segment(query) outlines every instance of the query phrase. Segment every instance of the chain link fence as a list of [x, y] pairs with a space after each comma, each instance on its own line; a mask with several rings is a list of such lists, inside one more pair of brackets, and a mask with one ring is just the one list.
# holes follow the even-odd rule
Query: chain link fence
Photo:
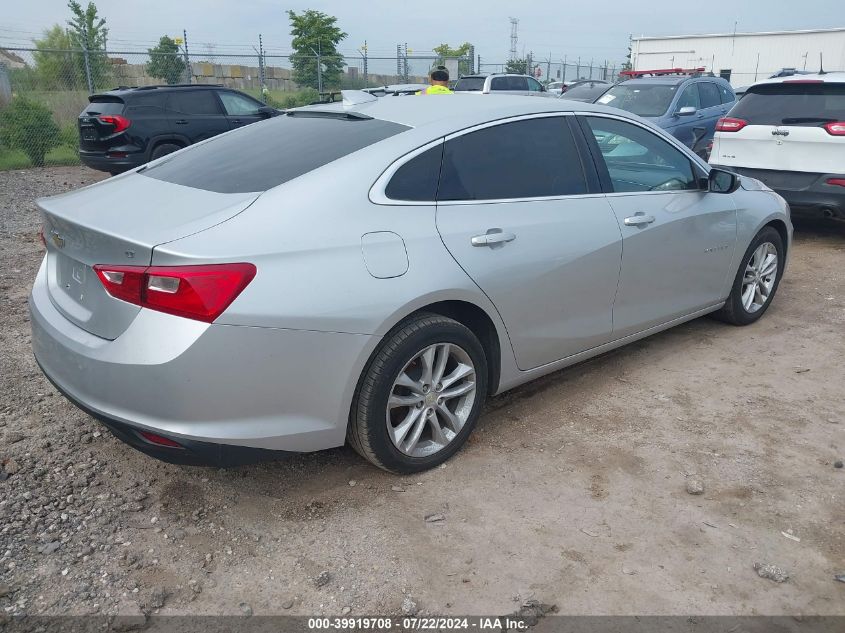
[[[62, 50], [38, 48], [0, 48], [0, 170], [44, 165], [79, 164], [77, 118], [87, 105], [89, 95], [121, 87], [136, 87], [166, 84], [197, 84], [220, 85], [240, 90], [274, 107], [288, 108], [333, 98], [340, 89], [362, 89], [394, 84], [427, 83], [428, 72], [434, 65], [446, 63], [454, 75], [504, 71], [505, 64], [481, 63], [481, 58], [473, 56], [445, 59], [433, 54], [419, 55], [397, 46], [397, 56], [350, 55], [334, 56], [269, 54], [260, 44], [252, 53], [222, 54], [212, 50], [200, 53], [188, 52], [185, 47], [174, 53], [115, 50]], [[542, 81], [573, 80], [577, 78], [616, 79], [617, 67], [535, 61], [531, 66]], [[302, 86], [297, 83], [296, 78], [304, 79]]]
[[512, 68], [514, 72], [529, 74], [546, 83], [557, 82], [572, 82], [582, 80], [602, 80], [612, 82], [618, 81], [621, 66], [609, 64], [580, 63], [582, 62], [571, 63], [560, 61], [531, 60], [525, 63], [525, 68], [514, 68], [512, 63], [489, 63], [485, 62], [479, 63], [480, 71], [485, 73], [502, 72], [507, 72], [508, 67]]

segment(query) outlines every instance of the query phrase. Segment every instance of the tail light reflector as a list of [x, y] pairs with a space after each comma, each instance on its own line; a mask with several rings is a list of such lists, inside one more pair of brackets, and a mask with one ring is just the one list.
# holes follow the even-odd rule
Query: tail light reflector
[[826, 180], [826, 184], [831, 185], [845, 187], [845, 178], [831, 178]]
[[722, 132], [736, 132], [742, 129], [748, 124], [745, 120], [729, 117], [724, 117], [717, 121], [715, 130]]
[[830, 135], [839, 136], [845, 136], [845, 121], [841, 121], [837, 122], [831, 122], [824, 125], [824, 127]]
[[173, 440], [147, 431], [137, 431], [140, 436], [147, 441], [155, 445], [173, 448], [183, 448], [180, 444]]
[[110, 132], [113, 134], [119, 133], [127, 129], [131, 124], [131, 120], [119, 115], [101, 115], [97, 117], [101, 123], [114, 126], [114, 129]]
[[211, 323], [227, 308], [252, 280], [256, 273], [255, 265], [247, 263], [235, 263], [192, 266], [150, 267], [97, 265], [93, 267], [107, 292], [114, 297], [142, 307], [183, 317]]

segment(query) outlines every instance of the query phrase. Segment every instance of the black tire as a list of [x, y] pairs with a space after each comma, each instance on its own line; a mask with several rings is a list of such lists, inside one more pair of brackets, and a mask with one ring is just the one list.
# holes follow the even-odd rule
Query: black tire
[[181, 146], [176, 144], [170, 143], [163, 143], [156, 146], [153, 150], [150, 160], [154, 160], [174, 152], [182, 148]]
[[[724, 306], [718, 311], [713, 314], [716, 319], [735, 325], [742, 326], [751, 324], [760, 319], [770, 306], [776, 294], [784, 269], [784, 258], [785, 252], [782, 238], [778, 231], [770, 226], [762, 228], [751, 242], [742, 259], [734, 280], [730, 294]], [[773, 245], [777, 253], [777, 271], [772, 288], [764, 304], [753, 312], [745, 309], [742, 299], [742, 288], [745, 271], [753, 255], [759, 246], [768, 242]]]
[[[411, 474], [432, 468], [446, 461], [460, 449], [475, 426], [487, 395], [487, 358], [483, 347], [472, 331], [457, 321], [433, 313], [420, 313], [400, 323], [388, 334], [365, 368], [358, 385], [352, 404], [346, 439], [360, 455], [378, 467], [397, 474]], [[456, 435], [438, 451], [426, 456], [412, 456], [399, 450], [390, 437], [388, 430], [387, 406], [394, 382], [416, 356], [428, 347], [440, 343], [449, 343], [456, 346], [470, 358], [475, 368], [475, 396], [466, 420]], [[431, 433], [429, 423], [425, 421], [423, 433]], [[435, 412], [434, 419], [439, 419]]]

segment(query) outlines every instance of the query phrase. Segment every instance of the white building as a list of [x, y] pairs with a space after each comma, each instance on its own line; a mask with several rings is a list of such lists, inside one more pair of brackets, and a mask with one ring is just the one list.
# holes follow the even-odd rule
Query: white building
[[845, 27], [825, 29], [747, 33], [736, 33], [634, 38], [632, 45], [632, 64], [634, 70], [670, 68], [693, 68], [702, 67], [726, 78], [736, 87], [749, 85], [784, 68], [818, 71], [821, 53], [825, 70], [845, 70]]

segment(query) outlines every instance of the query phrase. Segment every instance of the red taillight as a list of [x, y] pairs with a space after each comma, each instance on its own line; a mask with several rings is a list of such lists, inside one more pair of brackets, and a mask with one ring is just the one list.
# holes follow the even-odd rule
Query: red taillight
[[125, 130], [130, 126], [131, 122], [129, 119], [119, 115], [99, 115], [98, 120], [104, 124], [113, 125], [114, 127], [111, 133], [116, 134]]
[[831, 178], [826, 180], [826, 184], [831, 185], [845, 187], [845, 178]]
[[150, 309], [200, 321], [213, 322], [234, 300], [252, 280], [257, 272], [255, 266], [248, 263], [164, 267], [144, 267], [96, 265], [94, 269], [108, 293], [116, 298]]
[[745, 120], [729, 117], [719, 118], [716, 124], [715, 130], [722, 132], [736, 132], [742, 129], [748, 124]]
[[183, 448], [180, 444], [173, 440], [147, 431], [138, 431], [138, 433], [142, 438], [155, 445], [173, 448]]
[[841, 121], [837, 122], [832, 122], [828, 123], [823, 126], [829, 134], [836, 136], [845, 136], [845, 122]]

